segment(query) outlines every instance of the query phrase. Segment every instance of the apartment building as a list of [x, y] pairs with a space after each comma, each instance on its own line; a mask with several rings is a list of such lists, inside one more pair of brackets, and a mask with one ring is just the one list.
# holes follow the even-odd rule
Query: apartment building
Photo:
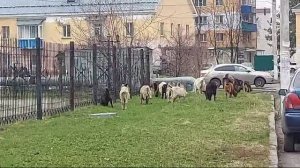
[[253, 62], [256, 51], [256, 45], [257, 47], [256, 38], [257, 34], [256, 15], [256, 0], [193, 0], [197, 12], [197, 16], [195, 18], [195, 24], [197, 35], [196, 39], [199, 40], [200, 44], [207, 46], [214, 56], [219, 58], [219, 63], [233, 62], [232, 56], [235, 55], [235, 62]]
[[269, 44], [273, 42], [267, 40], [266, 37], [266, 36], [270, 36], [270, 33], [266, 31], [271, 28], [271, 9], [269, 8], [262, 8], [260, 9], [256, 9], [257, 25], [257, 50], [261, 52], [261, 54], [266, 55], [273, 55], [272, 50], [272, 46]]

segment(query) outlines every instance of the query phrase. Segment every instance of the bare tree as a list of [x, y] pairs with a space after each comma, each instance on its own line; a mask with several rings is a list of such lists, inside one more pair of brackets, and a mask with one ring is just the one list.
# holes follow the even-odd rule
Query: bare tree
[[223, 7], [225, 15], [225, 28], [226, 36], [228, 37], [228, 41], [227, 43], [230, 50], [230, 61], [231, 63], [235, 63], [237, 61], [238, 57], [240, 40], [242, 35], [241, 28], [241, 22], [242, 20], [240, 14], [241, 13], [240, 9], [240, 1], [237, 1], [227, 0], [223, 2]]
[[200, 76], [203, 60], [202, 56], [208, 51], [203, 49], [205, 47], [198, 46], [194, 39], [195, 35], [196, 34], [190, 34], [184, 33], [183, 28], [181, 28], [178, 24], [178, 28], [172, 33], [170, 37], [166, 37], [167, 43], [168, 41], [168, 46], [162, 48], [164, 55], [163, 59], [166, 66], [163, 69], [164, 73], [171, 76], [176, 76], [176, 77], [185, 75], [189, 75], [201, 77]]

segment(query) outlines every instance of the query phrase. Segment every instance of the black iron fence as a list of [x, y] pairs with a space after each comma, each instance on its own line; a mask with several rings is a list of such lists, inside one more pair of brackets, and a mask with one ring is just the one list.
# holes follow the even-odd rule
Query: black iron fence
[[42, 42], [37, 38], [35, 48], [30, 49], [19, 47], [17, 39], [1, 39], [0, 46], [0, 124], [8, 124], [20, 120], [24, 120], [32, 118], [42, 119], [42, 117], [57, 114], [69, 110], [73, 110], [77, 107], [92, 104], [96, 104], [104, 90], [108, 88], [115, 101], [118, 97], [118, 93], [122, 83], [127, 83], [130, 87], [133, 95], [138, 92], [141, 85], [150, 83], [150, 63], [152, 51], [146, 47], [123, 47], [118, 43], [108, 41], [90, 46], [77, 45], [73, 42], [67, 45]]

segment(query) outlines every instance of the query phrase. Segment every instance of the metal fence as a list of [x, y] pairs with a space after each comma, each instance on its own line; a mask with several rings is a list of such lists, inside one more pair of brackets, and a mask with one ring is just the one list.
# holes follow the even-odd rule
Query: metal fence
[[141, 85], [146, 84], [150, 84], [150, 63], [152, 51], [146, 47], [123, 47], [118, 43], [112, 41], [108, 41], [90, 46], [77, 45], [73, 42], [67, 45], [42, 42], [40, 39], [36, 39], [36, 46], [32, 49], [26, 49], [18, 46], [18, 39], [1, 39], [0, 45], [0, 125], [7, 124], [20, 120], [24, 120], [32, 118], [42, 119], [42, 117], [57, 114], [69, 110], [73, 110], [77, 107], [92, 104], [96, 104], [105, 88], [108, 88], [114, 100], [118, 99], [118, 93], [122, 83], [126, 83], [130, 86], [132, 94], [137, 93]]

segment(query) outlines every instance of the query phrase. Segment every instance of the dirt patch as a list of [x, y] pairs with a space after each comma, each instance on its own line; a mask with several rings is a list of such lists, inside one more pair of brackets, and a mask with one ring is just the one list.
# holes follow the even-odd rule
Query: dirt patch
[[251, 146], [246, 146], [242, 145], [244, 146], [237, 146], [233, 148], [232, 153], [234, 157], [240, 160], [240, 159], [255, 158], [258, 160], [261, 160], [257, 158], [265, 159], [266, 155], [267, 148], [261, 145]]

